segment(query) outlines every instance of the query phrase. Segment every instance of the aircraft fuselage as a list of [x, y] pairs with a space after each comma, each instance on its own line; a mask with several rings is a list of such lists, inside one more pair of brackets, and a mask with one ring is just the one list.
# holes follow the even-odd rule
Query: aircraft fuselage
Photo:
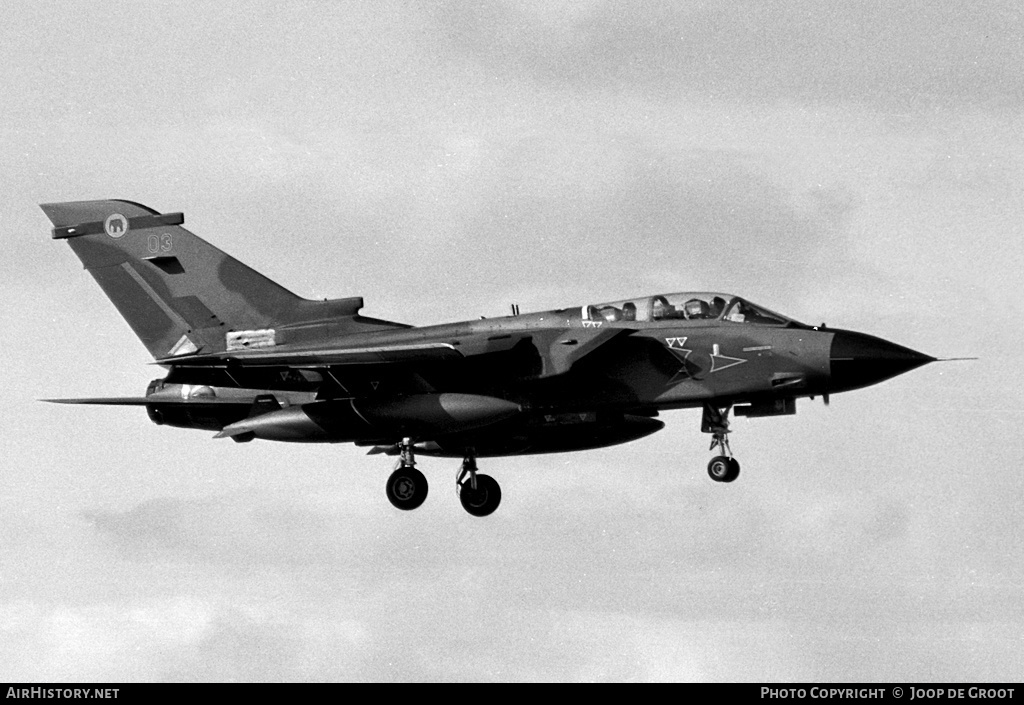
[[[429, 442], [428, 452], [446, 448], [445, 454], [461, 455], [471, 443], [480, 456], [586, 448], [632, 440], [662, 428], [653, 418], [659, 411], [706, 406], [735, 407], [738, 415], [765, 416], [795, 413], [795, 398], [830, 394], [872, 383], [928, 361], [928, 357], [862, 334], [793, 324], [778, 326], [745, 325], [716, 320], [626, 322], [588, 320], [575, 308], [507, 317], [345, 336], [342, 340], [321, 339], [325, 351], [343, 342], [348, 348], [369, 350], [432, 345], [460, 353], [460, 357], [412, 362], [372, 362], [285, 372], [275, 366], [242, 368], [173, 366], [161, 389], [174, 400], [162, 404], [151, 396], [150, 415], [160, 423], [220, 431], [235, 424], [235, 440], [263, 439], [296, 442], [351, 442], [382, 446], [410, 436]], [[577, 433], [570, 439], [544, 438], [542, 443], [501, 443], [496, 440], [514, 429], [518, 436], [551, 436], [589, 425], [595, 433]], [[268, 397], [284, 408], [253, 415], [252, 406], [258, 397]], [[552, 357], [568, 357], [581, 348], [583, 355], [564, 371]], [[835, 366], [857, 366], [861, 372], [852, 385], [846, 368], [834, 375]], [[286, 353], [290, 343], [285, 337], [277, 349]], [[231, 404], [222, 389], [234, 389]], [[843, 358], [836, 361], [838, 338]], [[236, 387], [241, 378], [248, 395]]]

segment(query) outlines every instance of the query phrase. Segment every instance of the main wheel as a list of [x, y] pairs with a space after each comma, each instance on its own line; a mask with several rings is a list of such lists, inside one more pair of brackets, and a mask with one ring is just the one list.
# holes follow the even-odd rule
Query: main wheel
[[740, 470], [740, 466], [738, 462], [735, 458], [724, 456], [717, 456], [708, 463], [708, 473], [711, 479], [717, 482], [732, 482], [738, 477]]
[[476, 474], [477, 489], [473, 491], [471, 481], [467, 480], [461, 485], [459, 494], [460, 500], [465, 510], [472, 515], [481, 517], [489, 515], [495, 511], [501, 502], [501, 492], [499, 484], [492, 477], [482, 474]]
[[386, 485], [386, 493], [389, 500], [395, 507], [404, 510], [412, 510], [422, 505], [428, 494], [428, 484], [424, 475], [413, 467], [409, 466], [401, 466], [391, 474]]

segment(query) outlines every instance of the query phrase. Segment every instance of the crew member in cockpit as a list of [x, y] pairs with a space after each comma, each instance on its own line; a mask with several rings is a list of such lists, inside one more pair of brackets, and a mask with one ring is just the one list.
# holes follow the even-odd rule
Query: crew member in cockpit
[[683, 307], [683, 311], [685, 318], [689, 320], [704, 319], [709, 318], [709, 306], [707, 302], [701, 299], [694, 298], [687, 301]]
[[661, 320], [671, 318], [674, 312], [674, 308], [670, 305], [664, 296], [655, 296], [652, 302], [652, 318], [655, 320]]

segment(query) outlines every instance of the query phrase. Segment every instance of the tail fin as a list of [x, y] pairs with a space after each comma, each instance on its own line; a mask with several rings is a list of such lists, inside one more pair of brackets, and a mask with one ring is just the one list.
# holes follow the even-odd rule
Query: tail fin
[[[54, 224], [53, 238], [67, 240], [70, 246], [150, 352], [157, 359], [202, 352], [218, 352], [231, 349], [281, 344], [274, 327], [348, 315], [353, 329], [398, 325], [355, 317], [362, 304], [361, 297], [322, 302], [303, 299], [216, 248], [180, 226], [185, 220], [181, 213], [161, 214], [141, 204], [122, 200], [107, 200], [44, 204], [40, 206]], [[335, 325], [331, 332], [345, 332]]]

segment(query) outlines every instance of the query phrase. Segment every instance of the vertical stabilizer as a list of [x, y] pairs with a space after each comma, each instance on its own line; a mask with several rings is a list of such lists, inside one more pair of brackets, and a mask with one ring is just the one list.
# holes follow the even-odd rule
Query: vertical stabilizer
[[53, 237], [67, 242], [154, 357], [159, 359], [240, 347], [274, 345], [274, 326], [317, 315], [318, 309], [354, 318], [362, 302], [359, 298], [320, 303], [301, 298], [181, 227], [185, 217], [180, 213], [161, 214], [141, 204], [122, 200], [106, 200], [43, 204], [41, 208], [54, 224]]

